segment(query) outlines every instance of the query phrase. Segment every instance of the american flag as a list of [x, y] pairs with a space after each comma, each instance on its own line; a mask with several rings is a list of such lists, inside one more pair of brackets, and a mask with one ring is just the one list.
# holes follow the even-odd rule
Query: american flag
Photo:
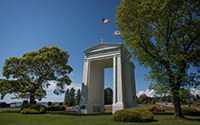
[[102, 23], [112, 22], [111, 21], [111, 20], [102, 18]]

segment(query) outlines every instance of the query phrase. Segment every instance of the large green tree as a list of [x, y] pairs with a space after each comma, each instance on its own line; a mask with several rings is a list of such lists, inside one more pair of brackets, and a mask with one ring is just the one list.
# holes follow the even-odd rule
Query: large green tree
[[63, 90], [65, 85], [70, 85], [71, 81], [68, 75], [74, 70], [67, 64], [68, 62], [69, 55], [67, 51], [63, 51], [57, 47], [56, 46], [48, 47], [45, 46], [37, 51], [34, 51], [26, 53], [20, 58], [16, 57], [12, 57], [8, 59], [6, 59], [5, 64], [3, 68], [3, 75], [7, 78], [0, 81], [0, 88], [1, 98], [5, 98], [3, 97], [8, 93], [13, 93], [16, 97], [17, 98], [29, 98], [30, 100], [30, 104], [34, 102], [36, 98], [39, 100], [46, 96], [46, 92], [44, 88], [48, 88], [51, 84], [50, 85], [50, 81], [55, 84], [56, 84], [56, 87], [54, 91], [55, 94], [59, 94], [64, 92]]
[[188, 70], [191, 66], [195, 67], [199, 67], [200, 57], [200, 0], [122, 0], [121, 4], [117, 7], [116, 22], [118, 26], [119, 30], [122, 30], [122, 36], [121, 38], [125, 41], [125, 45], [128, 46], [132, 53], [133, 58], [139, 62], [142, 65], [150, 69], [150, 70], [147, 76], [148, 79], [152, 80], [151, 88], [157, 90], [157, 92], [164, 93], [170, 92], [172, 94], [174, 103], [175, 118], [180, 118], [184, 117], [181, 110], [180, 98], [181, 98], [179, 91], [187, 89], [192, 86], [196, 88], [199, 84], [199, 73], [189, 73]]

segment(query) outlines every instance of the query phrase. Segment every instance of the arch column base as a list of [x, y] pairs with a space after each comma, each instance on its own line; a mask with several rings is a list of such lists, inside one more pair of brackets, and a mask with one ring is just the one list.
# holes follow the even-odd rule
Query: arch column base
[[113, 114], [118, 110], [124, 109], [124, 105], [123, 102], [119, 102], [112, 105], [112, 114]]

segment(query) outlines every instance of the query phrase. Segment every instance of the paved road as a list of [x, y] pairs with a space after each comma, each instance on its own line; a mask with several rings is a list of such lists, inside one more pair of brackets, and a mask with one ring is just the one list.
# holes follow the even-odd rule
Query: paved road
[[[155, 103], [162, 106], [174, 107], [173, 103]], [[200, 108], [194, 107], [192, 108], [194, 108], [200, 111]]]
[[155, 103], [162, 106], [174, 107], [173, 103], [167, 103], [169, 102], [165, 103]]

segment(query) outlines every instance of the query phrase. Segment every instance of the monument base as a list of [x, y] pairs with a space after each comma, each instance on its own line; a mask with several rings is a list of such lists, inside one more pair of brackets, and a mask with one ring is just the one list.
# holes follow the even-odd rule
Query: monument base
[[124, 109], [124, 106], [122, 102], [118, 103], [116, 103], [112, 105], [112, 114], [113, 114], [118, 110]]

